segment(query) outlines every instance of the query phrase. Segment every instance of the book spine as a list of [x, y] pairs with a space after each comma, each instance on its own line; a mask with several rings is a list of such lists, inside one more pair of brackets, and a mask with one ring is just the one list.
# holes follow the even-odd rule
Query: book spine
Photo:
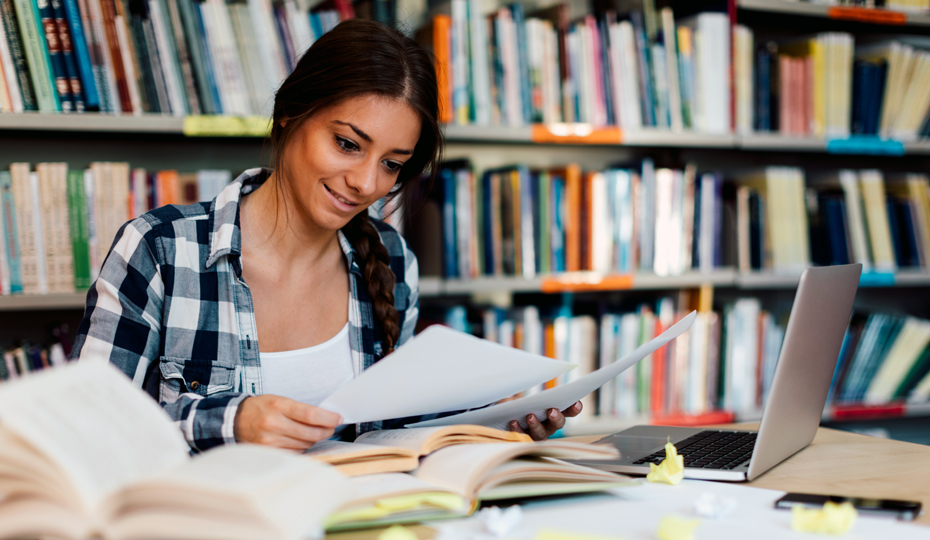
[[0, 171], [0, 205], [2, 205], [3, 230], [4, 234], [2, 248], [6, 255], [10, 285], [10, 294], [22, 293], [23, 289], [19, 237], [16, 206], [14, 201], [12, 177], [10, 171]]
[[117, 81], [111, 60], [100, 0], [78, 0], [78, 5], [88, 42], [88, 52], [92, 66], [94, 80], [98, 90], [100, 102], [100, 108], [102, 112], [118, 113], [122, 112]]
[[136, 112], [133, 106], [125, 68], [122, 57], [120, 41], [117, 36], [115, 19], [116, 15], [113, 0], [88, 0], [92, 8], [99, 14], [106, 43], [107, 67], [112, 75], [116, 90], [118, 94], [120, 111], [126, 113], [132, 113]]
[[67, 188], [68, 212], [70, 231], [71, 250], [73, 261], [74, 287], [78, 290], [85, 290], [91, 286], [91, 276], [89, 255], [88, 220], [83, 181], [83, 172], [78, 170], [69, 170], [67, 177]]
[[63, 112], [76, 112], [76, 106], [64, 60], [63, 51], [54, 11], [50, 0], [32, 0], [38, 15], [40, 30], [44, 33], [46, 49], [53, 79], [59, 100], [59, 109]]
[[151, 108], [147, 107], [151, 102], [143, 92], [145, 88], [144, 84], [143, 75], [138, 62], [138, 53], [134, 44], [135, 36], [130, 30], [130, 16], [122, 0], [106, 0], [113, 9], [113, 23], [121, 60], [123, 66], [133, 114], [140, 115]]
[[[0, 22], [3, 26], [5, 37], [6, 51], [8, 55], [3, 61], [7, 76], [7, 81], [14, 99], [14, 112], [31, 111], [37, 110], [37, 103], [24, 53], [24, 48], [19, 29], [16, 12], [13, 5], [13, 0], [0, 0]], [[19, 97], [19, 107], [16, 106], [16, 97], [17, 93]]]
[[87, 38], [77, 0], [63, 0], [64, 19], [73, 49], [73, 60], [79, 74], [78, 83], [80, 87], [84, 107], [88, 110], [100, 110], [100, 100], [89, 52]]
[[191, 49], [185, 35], [177, 0], [165, 0], [164, 4], [159, 1], [163, 17], [167, 14], [170, 24], [166, 30], [170, 39], [174, 39], [174, 45], [177, 56], [177, 60], [180, 71], [177, 75], [184, 84], [184, 96], [187, 102], [186, 114], [199, 115], [203, 111], [199, 100], [200, 92], [198, 81], [195, 76]]
[[15, 7], [16, 15], [25, 50], [25, 56], [36, 95], [37, 109], [43, 112], [56, 112], [60, 110], [60, 106], [51, 71], [45, 39], [40, 33], [40, 20], [38, 16], [38, 11], [31, 0], [12, 0]]
[[61, 63], [64, 68], [66, 80], [73, 103], [75, 112], [85, 112], [85, 100], [77, 60], [74, 49], [74, 40], [68, 22], [62, 0], [50, 0], [57, 32], [62, 59]]

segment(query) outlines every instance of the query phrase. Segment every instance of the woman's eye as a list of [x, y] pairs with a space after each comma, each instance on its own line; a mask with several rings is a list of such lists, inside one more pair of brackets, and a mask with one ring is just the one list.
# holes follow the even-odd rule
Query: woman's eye
[[392, 173], [396, 173], [400, 171], [403, 165], [403, 164], [395, 162], [389, 161], [385, 161], [387, 162], [384, 162], [388, 170]]
[[350, 140], [337, 136], [335, 138], [338, 146], [344, 151], [358, 151], [358, 146]]

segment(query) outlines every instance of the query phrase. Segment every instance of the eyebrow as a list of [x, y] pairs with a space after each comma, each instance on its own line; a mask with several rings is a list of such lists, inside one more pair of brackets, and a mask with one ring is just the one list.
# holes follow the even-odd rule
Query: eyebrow
[[[357, 135], [369, 143], [373, 142], [372, 138], [362, 130], [350, 123], [345, 122], [337, 120], [333, 120], [333, 123], [341, 125], [347, 126], [353, 130]], [[406, 155], [412, 155], [413, 151], [409, 150], [397, 149], [392, 149], [391, 153]]]

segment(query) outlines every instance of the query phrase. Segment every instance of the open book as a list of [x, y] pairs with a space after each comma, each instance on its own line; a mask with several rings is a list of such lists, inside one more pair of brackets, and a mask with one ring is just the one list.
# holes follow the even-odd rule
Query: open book
[[470, 515], [479, 502], [485, 501], [590, 492], [639, 483], [627, 477], [563, 461], [567, 459], [611, 459], [619, 456], [615, 447], [554, 440], [549, 441], [503, 444], [487, 443], [457, 445], [438, 450], [423, 458], [419, 468], [411, 474], [391, 473], [355, 477], [350, 480], [357, 489], [355, 497], [327, 521], [327, 530], [339, 530], [394, 523]]
[[95, 537], [118, 540], [161, 538], [233, 539], [295, 539], [321, 535], [324, 519], [347, 500], [354, 490], [348, 480], [332, 467], [296, 456], [292, 452], [253, 445], [234, 445], [215, 449], [193, 458], [179, 429], [150, 397], [131, 384], [124, 374], [107, 363], [81, 362], [41, 372], [0, 386], [0, 538], [41, 537], [80, 539]]
[[330, 440], [318, 442], [304, 453], [309, 457], [335, 466], [341, 473], [351, 476], [379, 473], [412, 471], [418, 467], [420, 457], [451, 445], [498, 442], [532, 442], [527, 434], [471, 425], [456, 425], [441, 427], [374, 431], [363, 434], [352, 443]]

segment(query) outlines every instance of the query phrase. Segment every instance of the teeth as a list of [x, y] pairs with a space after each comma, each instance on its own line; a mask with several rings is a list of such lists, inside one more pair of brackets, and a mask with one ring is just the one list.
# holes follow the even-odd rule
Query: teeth
[[327, 187], [327, 190], [339, 201], [344, 203], [345, 204], [349, 205], [353, 205], [356, 204], [343, 198], [339, 196], [333, 191]]

